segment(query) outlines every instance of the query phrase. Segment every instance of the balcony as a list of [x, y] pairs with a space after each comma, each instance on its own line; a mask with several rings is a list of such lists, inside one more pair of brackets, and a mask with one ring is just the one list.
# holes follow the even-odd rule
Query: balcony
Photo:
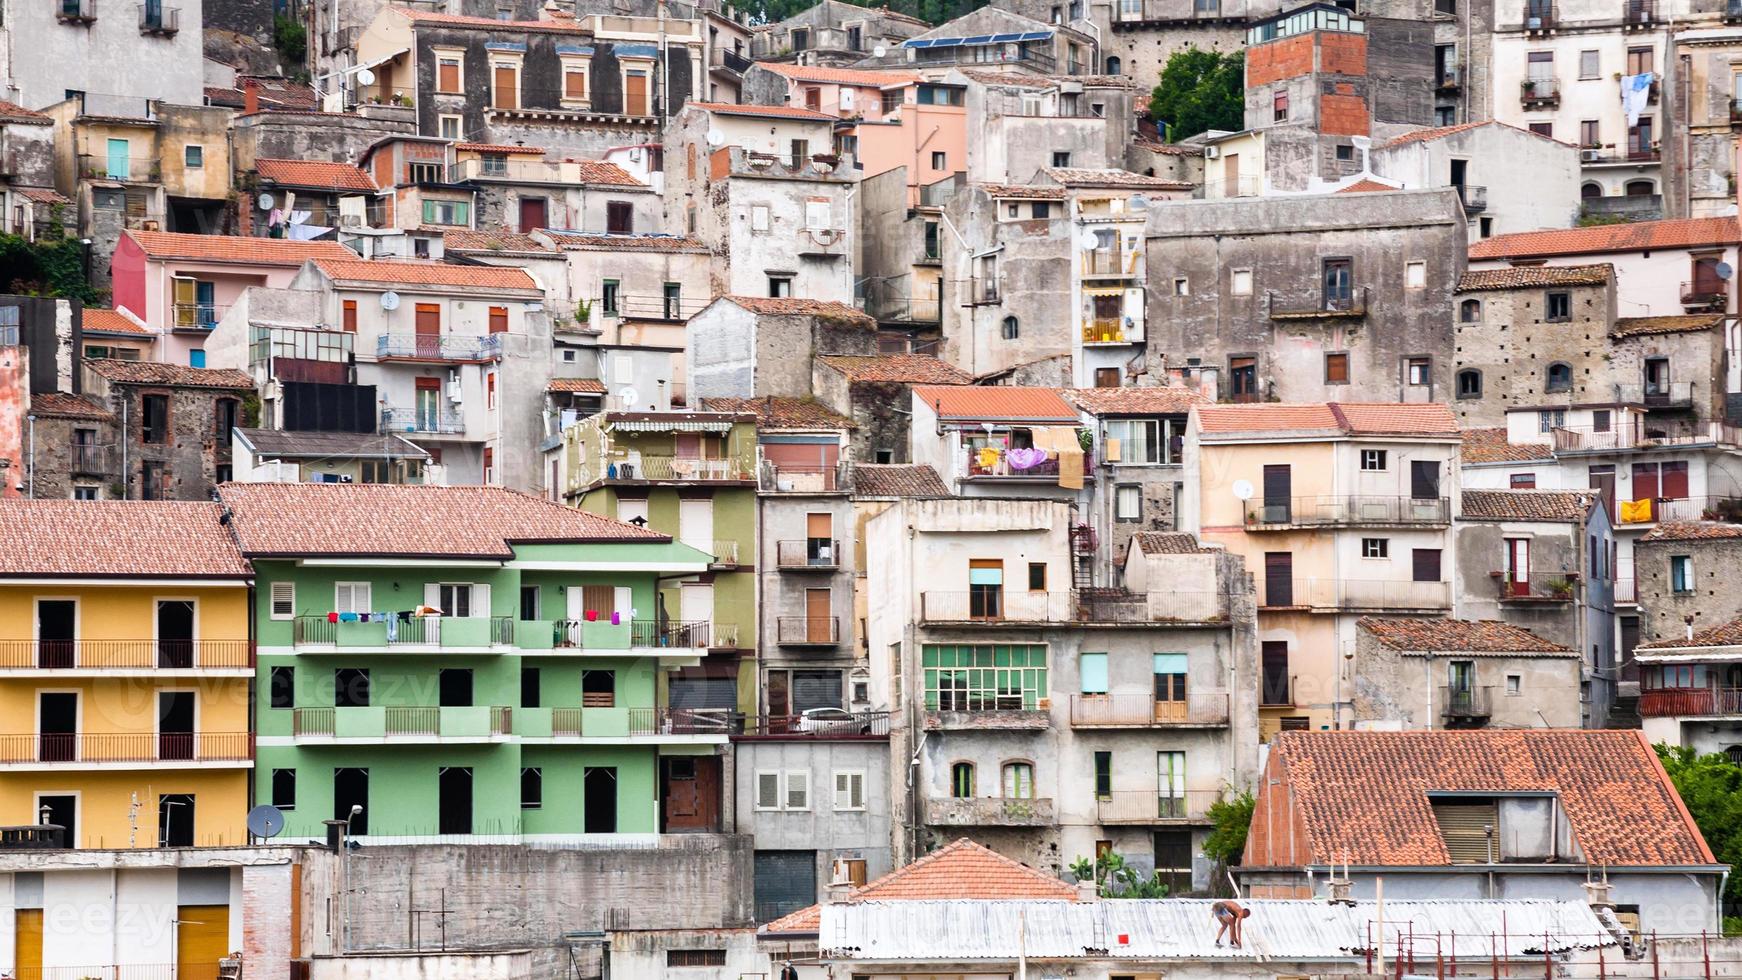
[[377, 360], [390, 360], [433, 363], [479, 363], [498, 359], [501, 355], [499, 335], [400, 334], [382, 334], [377, 339]]
[[[748, 464], [738, 459], [721, 458], [680, 457], [633, 452], [622, 460], [608, 463], [603, 478], [606, 482], [673, 482], [686, 483], [709, 482], [753, 482], [755, 477]], [[581, 483], [589, 483], [583, 470]]]
[[708, 304], [701, 299], [686, 299], [681, 296], [630, 294], [619, 294], [608, 309], [601, 301], [595, 300], [603, 317], [633, 320], [671, 322], [684, 322]]
[[884, 324], [922, 324], [937, 325], [941, 319], [941, 300], [937, 297], [918, 297], [896, 296], [887, 298], [868, 299], [864, 307], [866, 313]]
[[1661, 23], [1658, 10], [1657, 0], [1625, 0], [1623, 7], [1623, 29], [1634, 30], [1646, 29]]
[[569, 620], [517, 620], [512, 622], [512, 644], [523, 653], [550, 653], [555, 655], [598, 654], [612, 656], [669, 654], [680, 657], [694, 657], [707, 647], [713, 625], [705, 622], [679, 622], [652, 620], [629, 620], [601, 610], [588, 618]]
[[1318, 612], [1337, 612], [1442, 611], [1451, 608], [1451, 588], [1448, 582], [1420, 582], [1404, 580], [1336, 579], [1309, 578], [1272, 580], [1267, 578], [1259, 583], [1258, 599], [1260, 609], [1288, 609]]
[[1479, 727], [1486, 724], [1491, 716], [1490, 699], [1491, 689], [1487, 687], [1455, 687], [1448, 685], [1440, 687], [1436, 700], [1441, 706], [1441, 713], [1447, 727]]
[[1080, 253], [1080, 277], [1085, 278], [1133, 278], [1143, 271], [1144, 266], [1142, 253], [1137, 250], [1122, 250], [1110, 248], [1083, 249]]
[[737, 625], [700, 621], [634, 620], [631, 624], [630, 644], [632, 649], [704, 649], [712, 647], [735, 647], [737, 643]]
[[[61, 849], [66, 846], [64, 839], [65, 827], [53, 824], [37, 824], [20, 826], [0, 827], [0, 851]], [[80, 977], [103, 976], [97, 973], [80, 973]]]
[[793, 157], [789, 155], [778, 155], [751, 150], [740, 146], [725, 146], [713, 152], [709, 158], [710, 175], [715, 181], [735, 175], [811, 181], [845, 181], [855, 173], [851, 159], [829, 154]]
[[1364, 319], [1368, 311], [1370, 292], [1367, 287], [1322, 292], [1316, 299], [1302, 303], [1285, 300], [1279, 301], [1275, 292], [1267, 293], [1267, 314], [1270, 319], [1287, 321], [1308, 320]]
[[438, 739], [481, 741], [500, 741], [513, 733], [512, 709], [506, 706], [369, 706], [365, 707], [309, 707], [292, 709], [292, 727], [295, 738], [387, 744], [400, 741], [426, 742]]
[[1456, 93], [1461, 88], [1461, 77], [1458, 67], [1449, 65], [1441, 67], [1436, 73], [1435, 80], [1435, 87], [1438, 92], [1446, 94]]
[[95, 0], [56, 0], [54, 6], [56, 18], [62, 23], [79, 24], [89, 24], [97, 20], [95, 4]]
[[1230, 595], [1218, 591], [1172, 590], [1144, 593], [1129, 593], [1108, 589], [1048, 592], [986, 589], [971, 591], [928, 591], [921, 593], [920, 622], [927, 626], [1022, 627], [1045, 625], [1211, 625], [1227, 623]]
[[180, 8], [166, 7], [157, 2], [137, 4], [138, 18], [138, 30], [143, 34], [171, 37], [178, 33]]
[[840, 622], [838, 617], [801, 617], [777, 617], [776, 622], [776, 638], [778, 645], [789, 647], [836, 647], [840, 641]]
[[161, 179], [160, 165], [156, 157], [133, 157], [99, 154], [80, 154], [78, 158], [79, 175], [85, 180], [112, 181], [138, 183], [158, 183]]
[[1708, 311], [1723, 312], [1728, 306], [1728, 290], [1725, 281], [1715, 279], [1710, 281], [1683, 282], [1680, 286], [1680, 302], [1684, 309], [1689, 312]]
[[1071, 592], [1034, 592], [989, 589], [970, 591], [927, 591], [920, 594], [920, 622], [925, 625], [966, 624], [979, 627], [1008, 626], [1020, 627], [1051, 623], [1058, 624], [1073, 622], [1075, 618], [1075, 605]]
[[[961, 463], [958, 469], [967, 479], [997, 481], [1026, 481], [1037, 480], [1049, 483], [1058, 483], [1061, 461], [1056, 457], [1039, 461], [1025, 468], [1013, 467], [1007, 452], [998, 452], [995, 458], [989, 459], [981, 455], [985, 450], [964, 447], [961, 452]], [[1092, 476], [1094, 471], [1093, 454], [1085, 452], [1083, 458], [1082, 467], [1085, 476]]]
[[985, 731], [1039, 731], [1052, 727], [1046, 698], [1031, 702], [1032, 706], [1026, 706], [1021, 695], [981, 699], [953, 692], [938, 692], [951, 695], [954, 699], [934, 700], [936, 707], [928, 706], [921, 718], [921, 725], [924, 730], [962, 732]]
[[1614, 581], [1614, 600], [1616, 604], [1637, 604], [1637, 583], [1634, 577], [1629, 575], [1625, 577], [1618, 576]]
[[[1041, 48], [1022, 44], [1001, 43], [992, 45], [983, 44], [911, 49], [917, 56], [910, 66], [920, 69], [951, 64], [959, 64], [978, 69], [996, 70], [995, 65], [1010, 64], [1025, 66], [1037, 74], [1047, 75], [1059, 73], [1057, 61], [1052, 54]], [[1078, 74], [1080, 66], [1067, 65], [1067, 74]]]
[[380, 427], [383, 433], [400, 433], [416, 435], [464, 435], [466, 429], [464, 417], [460, 412], [445, 408], [382, 408]]
[[1109, 345], [1125, 345], [1145, 342], [1144, 323], [1124, 316], [1088, 316], [1084, 317], [1082, 323], [1082, 343], [1086, 346]]
[[1742, 715], [1742, 687], [1688, 687], [1684, 688], [1657, 688], [1641, 691], [1637, 712], [1643, 717], [1728, 716]]
[[1221, 796], [1220, 792], [1183, 790], [1167, 792], [1139, 791], [1116, 791], [1096, 797], [1096, 820], [1103, 825], [1154, 825], [1208, 823], [1207, 811]]
[[[1591, 426], [1557, 427], [1551, 432], [1555, 453], [1610, 453], [1637, 449], [1642, 450], [1682, 446], [1742, 446], [1742, 428], [1716, 422], [1636, 417], [1635, 423], [1598, 429]], [[1664, 408], [1691, 408], [1691, 392], [1680, 399], [1674, 386], [1666, 387], [1653, 403], [1638, 386], [1618, 386], [1622, 392], [1618, 397], [1618, 401]]]
[[776, 555], [777, 567], [783, 571], [836, 571], [840, 566], [841, 545], [838, 539], [809, 539], [782, 541], [776, 542]]
[[252, 766], [254, 739], [248, 732], [222, 733], [163, 733], [141, 732], [114, 734], [70, 734], [0, 735], [0, 767], [38, 769], [129, 768], [143, 766], [170, 768]]
[[118, 453], [115, 445], [81, 444], [76, 443], [72, 446], [71, 473], [76, 476], [112, 477], [119, 474]]
[[494, 648], [513, 646], [515, 638], [515, 621], [508, 617], [444, 617], [430, 616], [403, 618], [392, 616], [367, 622], [333, 622], [326, 616], [297, 616], [293, 624], [293, 642], [298, 647], [330, 647], [338, 649], [383, 650], [416, 647], [489, 651]]
[[708, 553], [710, 557], [709, 568], [715, 570], [732, 570], [740, 567], [738, 551], [738, 542], [734, 540], [714, 540]]
[[710, 68], [722, 69], [735, 74], [741, 75], [749, 69], [754, 63], [751, 59], [735, 52], [714, 47], [710, 61]]
[[734, 733], [734, 739], [797, 740], [882, 740], [889, 736], [891, 724], [890, 712], [842, 712], [837, 716], [821, 718], [798, 715], [783, 715], [747, 718], [743, 720], [740, 730]]
[[172, 303], [172, 329], [179, 332], [184, 331], [200, 333], [208, 332], [216, 326], [228, 312], [230, 306], [224, 305], [193, 303]]
[[1290, 498], [1287, 503], [1250, 500], [1245, 502], [1245, 522], [1247, 531], [1278, 530], [1305, 527], [1344, 526], [1348, 527], [1417, 525], [1444, 526], [1450, 523], [1449, 497], [1415, 498], [1407, 496], [1360, 495], [1321, 495]]
[[1542, 33], [1554, 30], [1559, 25], [1558, 6], [1544, 3], [1531, 2], [1526, 5], [1524, 13], [1523, 28], [1527, 33]]
[[1567, 571], [1519, 574], [1509, 571], [1491, 571], [1490, 576], [1496, 586], [1499, 600], [1503, 603], [1571, 603], [1578, 597], [1579, 572]]
[[925, 800], [924, 817], [926, 825], [953, 827], [1048, 827], [1054, 823], [1054, 802], [1047, 798], [936, 798]]
[[1189, 693], [1185, 700], [1158, 700], [1151, 695], [1131, 694], [1072, 694], [1070, 701], [1070, 725], [1078, 729], [1163, 728], [1223, 728], [1229, 724], [1229, 698], [1226, 692]]
[[833, 464], [798, 465], [794, 464], [779, 464], [764, 458], [759, 467], [759, 489], [766, 493], [790, 493], [805, 494], [828, 493], [845, 493], [849, 486], [849, 464], [844, 461]]
[[1525, 109], [1554, 107], [1560, 104], [1560, 96], [1557, 78], [1536, 78], [1521, 81], [1521, 104]]
[[0, 640], [0, 671], [34, 674], [51, 671], [143, 672], [152, 674], [171, 671], [223, 669], [250, 672], [255, 665], [250, 644], [247, 639], [215, 640], [138, 639], [134, 640]]
[[796, 254], [801, 257], [816, 260], [835, 260], [847, 255], [846, 233], [844, 229], [836, 228], [814, 228], [806, 227], [798, 231]]
[[1486, 186], [1463, 184], [1454, 186], [1466, 213], [1477, 213], [1485, 210], [1487, 206], [1486, 197]]

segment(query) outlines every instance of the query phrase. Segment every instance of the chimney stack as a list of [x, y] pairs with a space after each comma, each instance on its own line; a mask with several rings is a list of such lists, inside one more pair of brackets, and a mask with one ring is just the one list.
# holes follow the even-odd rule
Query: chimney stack
[[1091, 903], [1098, 900], [1098, 883], [1092, 878], [1080, 880], [1076, 883], [1077, 893], [1077, 901]]
[[259, 113], [259, 101], [258, 82], [252, 78], [245, 78], [243, 81], [244, 115]]
[[330, 819], [322, 821], [326, 829], [326, 847], [337, 854], [343, 848], [343, 840], [347, 825], [347, 820]]
[[832, 905], [845, 904], [849, 901], [853, 887], [843, 862], [837, 860], [833, 865], [833, 871], [832, 878], [826, 889], [826, 902]]
[[1604, 908], [1613, 909], [1614, 905], [1612, 893], [1612, 886], [1608, 880], [1605, 872], [1601, 880], [1587, 880], [1583, 885], [1587, 898], [1587, 903], [1594, 908]]

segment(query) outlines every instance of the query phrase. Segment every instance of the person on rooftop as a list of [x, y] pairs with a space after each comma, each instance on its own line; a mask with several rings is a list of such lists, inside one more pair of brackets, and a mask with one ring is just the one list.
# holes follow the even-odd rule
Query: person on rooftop
[[1214, 945], [1220, 949], [1224, 935], [1229, 936], [1231, 948], [1242, 948], [1242, 921], [1252, 913], [1233, 900], [1218, 900], [1211, 905], [1211, 915], [1218, 924], [1218, 931]]

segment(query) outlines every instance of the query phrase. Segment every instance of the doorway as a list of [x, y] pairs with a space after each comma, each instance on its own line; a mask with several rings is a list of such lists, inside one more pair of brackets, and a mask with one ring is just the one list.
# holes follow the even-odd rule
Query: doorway
[[814, 644], [829, 644], [835, 642], [834, 629], [834, 621], [830, 614], [831, 608], [831, 590], [826, 588], [806, 590], [806, 642]]
[[165, 668], [187, 669], [193, 667], [193, 652], [195, 636], [195, 609], [192, 600], [158, 600], [157, 605], [157, 638], [156, 642], [158, 667]]
[[166, 760], [190, 760], [195, 758], [195, 694], [189, 691], [165, 691], [158, 694], [158, 758]]
[[533, 198], [521, 197], [519, 201], [519, 211], [520, 233], [525, 234], [548, 227], [547, 220], [547, 201], [543, 198]]
[[38, 706], [39, 762], [72, 762], [77, 758], [76, 734], [79, 709], [79, 697], [77, 693], [63, 692], [40, 692]]
[[439, 706], [444, 707], [469, 707], [473, 705], [473, 670], [468, 668], [451, 668], [439, 670]]
[[75, 666], [77, 605], [76, 600], [52, 600], [44, 599], [37, 602], [38, 667], [45, 669], [69, 669]]
[[159, 798], [158, 817], [159, 847], [194, 847], [195, 809], [195, 798], [193, 794], [161, 794]]
[[[414, 329], [417, 355], [424, 358], [438, 357], [440, 352], [441, 314], [440, 305], [419, 303], [415, 307]], [[419, 385], [420, 392], [423, 387]]]
[[[63, 845], [69, 848], [77, 848], [79, 841], [77, 835], [77, 816], [78, 796], [70, 794], [37, 795], [32, 816], [33, 821], [45, 823], [61, 827]], [[44, 809], [48, 812], [44, 819]]]
[[590, 834], [616, 833], [617, 828], [617, 772], [615, 767], [584, 767], [583, 772], [583, 832]]
[[721, 763], [719, 757], [705, 756], [692, 757], [674, 756], [661, 759], [662, 781], [661, 833], [718, 832], [721, 776]]
[[468, 835], [472, 833], [473, 791], [473, 770], [469, 767], [446, 767], [439, 770], [438, 785], [439, 833], [443, 835]]
[[[368, 804], [369, 770], [361, 768], [336, 768], [334, 772], [334, 803], [333, 820], [349, 820], [349, 835], [354, 837], [368, 834]], [[353, 806], [363, 807], [353, 818], [351, 811]]]

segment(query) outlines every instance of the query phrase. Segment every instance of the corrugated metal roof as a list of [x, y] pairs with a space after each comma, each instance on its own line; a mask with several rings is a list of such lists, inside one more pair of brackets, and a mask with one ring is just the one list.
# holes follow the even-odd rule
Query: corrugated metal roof
[[[1142, 960], [1351, 960], [1361, 958], [1380, 932], [1375, 902], [1336, 905], [1322, 901], [1254, 900], [1242, 904], [1253, 913], [1243, 924], [1245, 948], [1216, 947], [1210, 900], [1039, 901], [894, 901], [823, 905], [819, 938], [824, 957], [879, 962], [1014, 961], [1020, 952], [1033, 959], [1104, 958]], [[1497, 950], [1506, 959], [1542, 956], [1545, 934], [1553, 952], [1615, 943], [1592, 907], [1582, 902], [1506, 900], [1386, 902], [1383, 935], [1388, 954], [1400, 936], [1413, 936], [1417, 955], [1432, 957], [1435, 948], [1464, 959], [1487, 959]]]

